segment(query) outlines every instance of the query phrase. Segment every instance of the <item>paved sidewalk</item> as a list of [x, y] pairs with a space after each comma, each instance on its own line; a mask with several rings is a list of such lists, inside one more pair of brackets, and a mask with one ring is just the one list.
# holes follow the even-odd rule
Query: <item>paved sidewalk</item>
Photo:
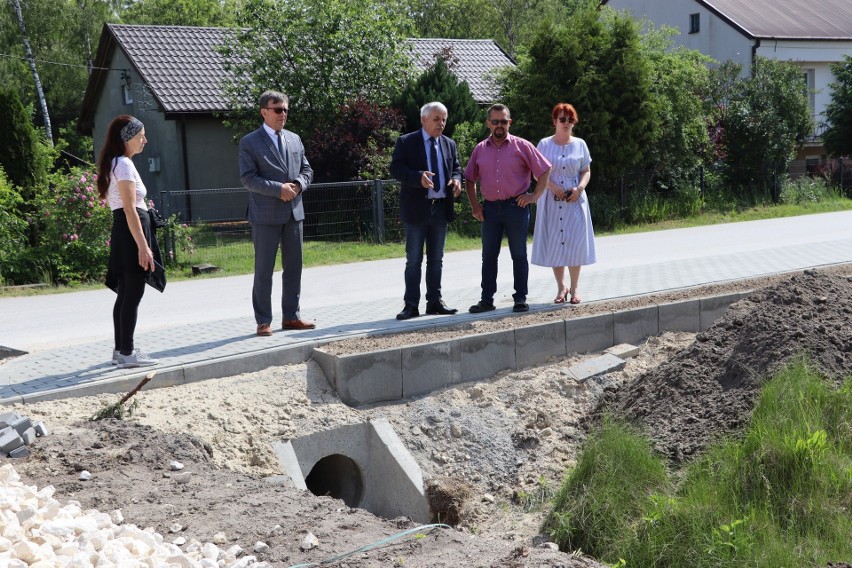
[[[501, 253], [495, 313], [471, 315], [466, 308], [479, 300], [480, 252], [474, 251], [447, 254], [444, 261], [443, 294], [447, 304], [460, 310], [457, 316], [426, 316], [399, 323], [394, 316], [402, 307], [404, 259], [397, 259], [306, 269], [303, 276], [302, 315], [317, 322], [317, 330], [298, 332], [277, 330], [272, 337], [255, 337], [250, 297], [251, 275], [170, 283], [163, 295], [148, 289], [141, 305], [136, 344], [160, 361], [159, 372], [217, 361], [223, 364], [240, 358], [265, 356], [272, 360], [287, 361], [281, 354], [346, 337], [411, 330], [511, 314], [512, 270], [507, 248]], [[598, 263], [583, 269], [580, 289], [584, 303], [852, 262], [852, 211], [799, 217], [598, 238]], [[111, 365], [112, 339], [111, 311], [114, 294], [106, 290], [16, 298], [0, 298], [0, 345], [29, 353], [0, 363], [0, 403], [55, 396], [68, 396], [66, 390], [84, 387], [85, 392], [109, 391], [109, 385], [144, 375], [143, 369], [120, 370]], [[554, 309], [555, 284], [550, 269], [531, 266], [528, 300], [533, 310]], [[279, 280], [272, 297], [280, 297]]]

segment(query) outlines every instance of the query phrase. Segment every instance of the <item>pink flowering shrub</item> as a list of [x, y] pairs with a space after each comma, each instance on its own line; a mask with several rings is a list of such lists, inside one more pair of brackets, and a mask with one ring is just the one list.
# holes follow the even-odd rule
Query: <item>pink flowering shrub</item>
[[54, 281], [60, 283], [97, 280], [103, 277], [107, 265], [112, 217], [111, 211], [105, 201], [99, 199], [96, 184], [96, 173], [75, 167], [69, 174], [56, 174], [51, 192], [46, 196], [45, 205], [41, 213], [44, 230], [41, 236], [41, 253], [47, 257]]

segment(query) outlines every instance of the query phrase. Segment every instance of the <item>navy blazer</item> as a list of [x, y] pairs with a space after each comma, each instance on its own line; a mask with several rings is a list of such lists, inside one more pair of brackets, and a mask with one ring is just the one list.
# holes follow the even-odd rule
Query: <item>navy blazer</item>
[[[298, 222], [304, 219], [304, 209], [302, 203], [302, 193], [308, 189], [313, 177], [313, 171], [305, 156], [305, 151], [300, 137], [291, 131], [283, 130], [285, 160], [280, 154], [265, 130], [262, 126], [241, 139], [239, 145], [240, 180], [249, 192], [247, 220], [252, 224], [284, 224], [289, 220], [291, 213]], [[298, 182], [302, 190], [292, 201], [286, 202], [280, 199], [281, 183]]]
[[[422, 173], [428, 170], [428, 162], [421, 128], [419, 130], [400, 136], [397, 140], [392, 156], [390, 170], [391, 176], [401, 182], [400, 197], [400, 214], [403, 223], [418, 224], [426, 222], [430, 214], [430, 201], [428, 197], [428, 190], [421, 185]], [[456, 142], [443, 134], [438, 140], [440, 146], [448, 184], [452, 178], [461, 181], [461, 169], [458, 159]], [[453, 192], [448, 188], [444, 188], [448, 198], [444, 201], [447, 221], [451, 221], [455, 218]], [[435, 184], [439, 183], [437, 172], [432, 172], [437, 174], [433, 177]]]

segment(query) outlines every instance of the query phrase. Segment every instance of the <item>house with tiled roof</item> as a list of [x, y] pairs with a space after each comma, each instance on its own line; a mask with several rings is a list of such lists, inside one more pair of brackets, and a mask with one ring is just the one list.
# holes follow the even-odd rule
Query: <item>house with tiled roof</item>
[[844, 55], [852, 55], [852, 0], [686, 0], [603, 0], [603, 4], [615, 9], [626, 10], [635, 18], [648, 20], [658, 27], [665, 25], [679, 29], [681, 33], [674, 38], [675, 43], [701, 52], [720, 62], [733, 61], [742, 65], [745, 73], [749, 73], [755, 56], [794, 62], [801, 66], [803, 83], [808, 89], [816, 130], [800, 154], [800, 158], [817, 159], [824, 156], [820, 135], [824, 128], [824, 111], [830, 99], [829, 84], [835, 80], [828, 64], [842, 60]]
[[[155, 197], [160, 191], [240, 187], [234, 132], [224, 126], [221, 115], [229, 110], [222, 88], [227, 76], [223, 58], [216, 50], [230, 31], [226, 28], [105, 24], [85, 94], [79, 122], [81, 132], [92, 134], [97, 154], [110, 119], [119, 114], [132, 114], [144, 122], [149, 143], [136, 164], [146, 186]], [[475, 99], [482, 104], [493, 102], [497, 95], [497, 73], [500, 68], [514, 65], [514, 61], [493, 40], [435, 39], [411, 39], [410, 43], [415, 67], [424, 70], [434, 63], [436, 56], [448, 57], [454, 73], [469, 84]]]

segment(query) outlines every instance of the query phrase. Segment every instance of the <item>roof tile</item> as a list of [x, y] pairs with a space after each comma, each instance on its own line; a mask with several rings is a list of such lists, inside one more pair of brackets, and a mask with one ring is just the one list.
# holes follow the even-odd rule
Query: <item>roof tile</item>
[[[223, 57], [215, 50], [233, 30], [226, 28], [107, 24], [108, 28], [159, 102], [165, 113], [227, 111], [229, 106], [220, 87], [228, 77]], [[498, 94], [495, 73], [497, 69], [514, 65], [514, 61], [492, 40], [444, 39], [410, 39], [415, 66], [422, 71], [433, 64], [437, 54], [447, 51], [459, 61], [450, 65], [453, 72], [462, 80], [467, 81], [475, 100], [481, 103], [492, 102]]]

